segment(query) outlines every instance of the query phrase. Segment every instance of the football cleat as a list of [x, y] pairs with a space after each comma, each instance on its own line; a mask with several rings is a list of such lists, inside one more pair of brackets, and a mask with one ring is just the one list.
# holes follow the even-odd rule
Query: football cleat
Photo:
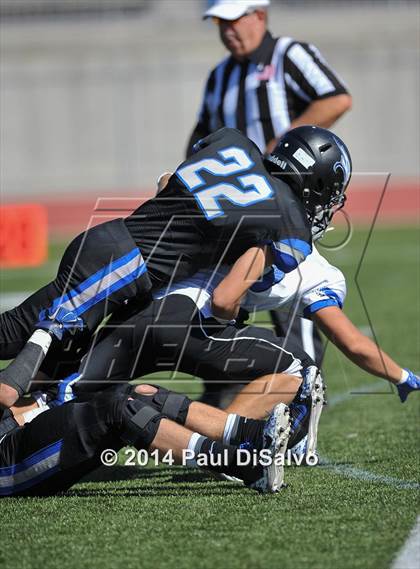
[[305, 454], [307, 464], [315, 464], [313, 458], [316, 457], [317, 442], [319, 422], [323, 407], [326, 403], [325, 398], [325, 387], [322, 376], [316, 366], [310, 366], [304, 370], [304, 379], [299, 397], [290, 406], [290, 410], [292, 419], [291, 434], [289, 442], [289, 448], [294, 448], [307, 435]]
[[290, 449], [290, 453], [292, 461], [298, 466], [316, 466], [319, 462], [319, 457], [316, 452], [310, 455], [309, 455], [307, 451], [308, 445], [308, 435], [306, 434], [303, 439], [291, 448]]
[[284, 466], [291, 425], [290, 418], [290, 411], [287, 405], [281, 403], [276, 406], [271, 413], [264, 427], [263, 438], [263, 449], [269, 449], [271, 457], [270, 464], [262, 468], [262, 476], [248, 485], [251, 488], [256, 490], [261, 493], [274, 493], [279, 491], [284, 485]]
[[411, 370], [406, 369], [408, 376], [406, 380], [403, 383], [397, 384], [397, 388], [399, 397], [402, 403], [404, 403], [411, 392], [416, 390], [420, 390], [420, 377], [416, 376]]
[[313, 366], [315, 370], [310, 396], [311, 402], [311, 407], [308, 431], [308, 439], [306, 453], [306, 458], [308, 458], [316, 455], [318, 431], [319, 423], [324, 404], [326, 404], [325, 395], [326, 388], [322, 377], [318, 369]]
[[232, 482], [238, 484], [244, 484], [244, 481], [241, 479], [224, 473], [220, 473], [212, 471], [209, 470], [208, 472], [217, 479], [221, 481], [225, 481]]

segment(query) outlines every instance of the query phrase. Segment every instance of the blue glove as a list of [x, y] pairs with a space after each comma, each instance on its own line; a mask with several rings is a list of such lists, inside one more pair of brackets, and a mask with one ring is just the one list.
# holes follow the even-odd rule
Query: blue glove
[[82, 376], [78, 373], [74, 373], [59, 382], [57, 386], [57, 390], [55, 394], [55, 398], [47, 402], [50, 408], [62, 405], [62, 404], [77, 398], [73, 392], [73, 387], [75, 383], [80, 380]]
[[253, 284], [250, 288], [251, 291], [256, 292], [262, 292], [267, 290], [282, 280], [285, 274], [284, 272], [279, 269], [274, 265], [272, 265], [269, 271], [268, 271], [263, 275], [262, 279]]
[[398, 394], [402, 403], [405, 402], [410, 392], [417, 390], [420, 390], [420, 377], [416, 376], [413, 372], [406, 368], [408, 374], [408, 378], [404, 382], [397, 385]]
[[83, 320], [72, 312], [70, 312], [62, 308], [60, 308], [52, 319], [44, 310], [40, 315], [40, 319], [36, 324], [36, 328], [47, 330], [51, 336], [55, 336], [58, 340], [62, 340], [65, 331], [69, 331], [70, 333], [75, 334], [77, 330], [83, 330], [84, 325]]

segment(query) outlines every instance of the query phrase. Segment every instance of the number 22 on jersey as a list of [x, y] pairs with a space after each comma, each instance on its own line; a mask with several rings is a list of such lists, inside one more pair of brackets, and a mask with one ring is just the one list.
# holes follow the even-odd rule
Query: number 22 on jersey
[[[211, 220], [224, 214], [218, 200], [224, 198], [241, 207], [245, 207], [269, 199], [274, 193], [265, 176], [253, 173], [241, 174], [253, 168], [254, 163], [249, 156], [243, 149], [233, 146], [217, 151], [223, 160], [215, 158], [204, 158], [180, 168], [176, 171], [178, 177], [190, 192], [194, 192], [194, 197], [203, 211], [207, 219]], [[212, 185], [208, 185], [199, 172], [208, 172], [213, 176], [221, 178], [235, 175], [235, 181], [238, 185], [232, 183], [222, 182]]]

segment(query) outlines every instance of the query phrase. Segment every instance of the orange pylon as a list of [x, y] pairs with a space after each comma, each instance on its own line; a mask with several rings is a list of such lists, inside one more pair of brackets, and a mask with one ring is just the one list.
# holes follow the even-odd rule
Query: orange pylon
[[0, 268], [31, 267], [38, 266], [45, 262], [48, 256], [48, 239], [47, 212], [45, 207], [38, 204], [9, 204], [0, 206]]

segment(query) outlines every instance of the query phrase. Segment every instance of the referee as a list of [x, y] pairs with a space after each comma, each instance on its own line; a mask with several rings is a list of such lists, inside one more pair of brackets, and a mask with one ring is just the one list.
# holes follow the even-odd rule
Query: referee
[[[284, 36], [275, 39], [267, 29], [267, 10], [270, 0], [216, 0], [204, 14], [204, 18], [212, 17], [218, 27], [221, 40], [230, 53], [209, 73], [197, 123], [190, 137], [186, 154], [191, 155], [193, 145], [200, 139], [223, 126], [237, 128], [255, 142], [262, 152], [270, 152], [284, 132], [300, 125], [312, 124], [328, 128], [351, 107], [352, 99], [343, 83], [336, 75], [315, 46]], [[297, 341], [320, 366], [323, 353], [321, 338], [310, 321], [298, 318], [292, 323], [277, 311], [270, 311], [277, 335], [288, 336], [290, 342]]]

